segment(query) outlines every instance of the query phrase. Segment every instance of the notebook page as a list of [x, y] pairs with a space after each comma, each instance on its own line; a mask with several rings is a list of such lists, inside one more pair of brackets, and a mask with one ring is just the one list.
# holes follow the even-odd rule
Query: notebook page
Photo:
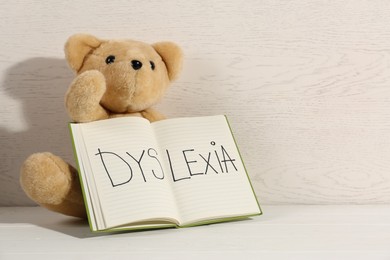
[[73, 139], [74, 150], [78, 156], [76, 157], [79, 171], [79, 174], [82, 179], [81, 185], [83, 190], [85, 203], [87, 208], [88, 216], [90, 221], [89, 222], [92, 230], [96, 230], [100, 227], [104, 227], [104, 223], [103, 218], [101, 211], [96, 208], [100, 208], [100, 203], [96, 193], [90, 191], [96, 188], [96, 186], [92, 175], [84, 175], [85, 172], [92, 172], [91, 169], [87, 153], [85, 149], [85, 144], [82, 135], [81, 129], [79, 124], [70, 123], [72, 139]]
[[165, 153], [166, 168], [169, 172], [175, 197], [181, 215], [181, 224], [188, 224], [200, 221], [213, 219], [256, 214], [261, 212], [246, 173], [225, 116], [210, 116], [212, 117], [186, 118], [171, 119], [153, 123], [153, 127], [159, 143], [161, 153]]
[[104, 222], [106, 228], [122, 225], [130, 222], [154, 219], [171, 218], [177, 218], [177, 212], [174, 202], [172, 192], [169, 186], [169, 180], [162, 169], [158, 153], [157, 145], [149, 123], [146, 119], [133, 117], [123, 117], [82, 124], [82, 130], [86, 151], [89, 156], [91, 171], [96, 187], [96, 194], [99, 199]]

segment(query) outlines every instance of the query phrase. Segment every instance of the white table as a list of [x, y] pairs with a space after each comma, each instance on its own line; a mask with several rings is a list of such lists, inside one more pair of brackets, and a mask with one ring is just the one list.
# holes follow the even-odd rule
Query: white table
[[355, 259], [390, 259], [390, 206], [384, 205], [356, 206], [263, 206], [264, 215], [248, 220], [182, 229], [171, 229], [113, 234], [97, 235], [90, 233], [87, 222], [53, 213], [38, 207], [8, 207], [0, 208], [0, 259], [193, 259]]

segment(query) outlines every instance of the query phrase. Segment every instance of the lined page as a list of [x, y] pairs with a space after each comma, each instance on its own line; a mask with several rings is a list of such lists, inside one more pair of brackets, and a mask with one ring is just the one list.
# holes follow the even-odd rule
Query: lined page
[[104, 223], [102, 213], [98, 210], [96, 205], [99, 205], [100, 210], [100, 203], [96, 194], [90, 191], [96, 187], [94, 180], [90, 175], [84, 175], [85, 172], [91, 172], [91, 170], [87, 152], [86, 153], [84, 141], [82, 137], [81, 129], [78, 124], [70, 124], [72, 138], [73, 138], [74, 151], [76, 152], [77, 156], [77, 162], [80, 176], [82, 180], [81, 184], [84, 195], [84, 201], [87, 208], [88, 215], [89, 219], [89, 223], [92, 230], [96, 230], [100, 227], [104, 227]]
[[[159, 158], [159, 153], [154, 134], [151, 130], [150, 123], [145, 118], [127, 117], [99, 121], [83, 124], [81, 128], [85, 146], [89, 159], [90, 165], [79, 170], [90, 168], [91, 173], [85, 173], [93, 177], [92, 185], [96, 190], [93, 195], [98, 197], [100, 204], [95, 205], [102, 211], [104, 229], [137, 221], [143, 221], [152, 219], [177, 218], [177, 212], [169, 183]], [[94, 188], [92, 187], [89, 192], [93, 192]]]
[[161, 153], [165, 153], [165, 166], [170, 175], [172, 187], [181, 217], [181, 224], [185, 225], [195, 222], [213, 219], [258, 214], [260, 210], [230, 130], [225, 116], [213, 116], [209, 117], [171, 119], [164, 121], [156, 122], [152, 124], [159, 143]]

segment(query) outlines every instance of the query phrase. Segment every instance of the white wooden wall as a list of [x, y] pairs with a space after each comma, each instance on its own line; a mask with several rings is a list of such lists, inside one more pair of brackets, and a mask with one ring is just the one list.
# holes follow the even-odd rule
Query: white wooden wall
[[32, 152], [51, 151], [73, 162], [70, 139], [67, 128], [68, 119], [64, 111], [63, 96], [73, 76], [64, 61], [63, 44], [72, 33], [87, 32], [103, 38], [131, 38], [149, 42], [171, 40], [181, 45], [185, 53], [184, 71], [158, 108], [170, 117], [225, 114], [229, 116], [254, 186], [262, 204], [288, 204], [292, 203], [323, 204], [390, 203], [390, 2], [373, 0], [361, 1], [284, 1], [280, 0], [258, 1], [253, 0], [141, 1], [29, 1], [0, 1], [0, 206], [33, 204], [20, 189], [18, 180], [20, 164]]

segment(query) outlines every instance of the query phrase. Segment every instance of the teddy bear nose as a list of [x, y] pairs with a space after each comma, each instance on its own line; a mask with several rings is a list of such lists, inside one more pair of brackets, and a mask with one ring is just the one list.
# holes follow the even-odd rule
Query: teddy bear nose
[[136, 60], [132, 60], [131, 63], [134, 70], [138, 70], [141, 69], [142, 65], [142, 63], [140, 61]]

